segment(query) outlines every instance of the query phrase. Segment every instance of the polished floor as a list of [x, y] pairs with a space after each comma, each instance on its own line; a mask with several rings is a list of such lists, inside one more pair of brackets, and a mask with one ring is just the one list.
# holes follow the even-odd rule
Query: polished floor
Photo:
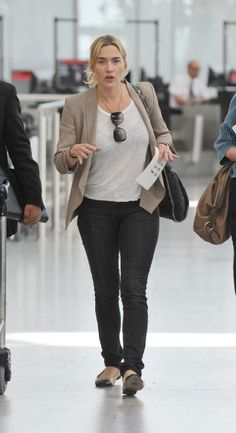
[[[149, 331], [144, 361], [146, 366], [144, 372], [145, 388], [135, 397], [122, 397], [121, 382], [110, 389], [95, 389], [94, 378], [103, 367], [97, 338], [92, 285], [87, 263], [75, 226], [66, 233], [54, 234], [48, 230], [46, 242], [38, 242], [33, 231], [18, 241], [7, 241], [7, 344], [12, 354], [12, 378], [4, 395], [0, 397], [0, 433], [236, 433], [236, 299], [234, 295], [232, 272], [232, 247], [230, 241], [221, 246], [208, 245], [194, 235], [192, 229], [194, 209], [190, 209], [189, 215], [185, 223], [177, 224], [162, 219], [159, 240], [149, 280], [148, 296], [149, 302]], [[189, 177], [186, 182], [192, 200], [197, 200], [204, 181]]]

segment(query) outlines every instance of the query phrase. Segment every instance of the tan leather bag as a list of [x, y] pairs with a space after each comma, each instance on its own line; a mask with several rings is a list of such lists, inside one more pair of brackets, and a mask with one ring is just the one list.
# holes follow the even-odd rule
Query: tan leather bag
[[198, 201], [193, 227], [194, 232], [204, 240], [213, 244], [220, 244], [226, 241], [230, 236], [230, 231], [228, 221], [230, 175], [232, 163], [230, 163], [220, 168], [216, 174], [212, 179]]

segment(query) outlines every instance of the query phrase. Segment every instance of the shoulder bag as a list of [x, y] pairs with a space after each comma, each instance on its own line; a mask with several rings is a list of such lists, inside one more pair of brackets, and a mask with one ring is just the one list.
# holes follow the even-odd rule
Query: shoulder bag
[[[170, 163], [167, 162], [162, 172], [162, 175], [166, 192], [164, 197], [159, 206], [159, 212], [160, 216], [169, 219], [173, 220], [175, 222], [180, 222], [184, 221], [187, 216], [189, 208], [189, 201], [187, 192], [183, 184], [178, 175]], [[138, 86], [133, 84], [132, 86], [138, 95], [144, 106], [149, 117], [150, 117], [150, 111], [146, 99], [141, 90]]]
[[[6, 168], [4, 169], [0, 167], [0, 184], [5, 183], [6, 179], [9, 183], [8, 195], [6, 203], [7, 207], [7, 217], [11, 220], [13, 220], [21, 222], [23, 219], [23, 203], [19, 186], [16, 177], [14, 168]], [[49, 218], [46, 210], [45, 205], [41, 212], [41, 217], [40, 222], [47, 222]]]
[[230, 236], [230, 231], [228, 221], [230, 175], [232, 166], [232, 162], [220, 168], [208, 185], [199, 199], [194, 220], [193, 227], [194, 232], [204, 240], [207, 242], [214, 244], [220, 244], [226, 241]]

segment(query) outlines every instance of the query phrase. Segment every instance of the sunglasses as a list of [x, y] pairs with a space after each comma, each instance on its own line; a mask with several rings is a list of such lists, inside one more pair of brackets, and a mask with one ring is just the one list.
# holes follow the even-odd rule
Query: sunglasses
[[126, 131], [122, 128], [117, 126], [119, 125], [123, 122], [124, 118], [123, 113], [121, 112], [114, 112], [112, 113], [111, 114], [111, 121], [115, 126], [113, 133], [114, 140], [117, 142], [121, 142], [126, 140]]

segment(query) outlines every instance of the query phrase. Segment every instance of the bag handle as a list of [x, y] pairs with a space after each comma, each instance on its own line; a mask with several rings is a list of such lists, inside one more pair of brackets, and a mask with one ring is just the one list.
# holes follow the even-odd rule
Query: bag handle
[[149, 118], [151, 113], [149, 108], [145, 97], [142, 92], [141, 88], [135, 84], [132, 84], [132, 86], [136, 93], [139, 97], [144, 106], [148, 116]]
[[[145, 108], [147, 114], [150, 119], [151, 111], [148, 105], [146, 98], [143, 94], [141, 88], [136, 84], [131, 84], [136, 93], [139, 97]], [[172, 147], [174, 146], [169, 145], [171, 149], [172, 152], [176, 154], [175, 148]], [[151, 118], [150, 121], [151, 123]], [[167, 164], [169, 164], [168, 162]], [[155, 133], [154, 134], [155, 136]]]

